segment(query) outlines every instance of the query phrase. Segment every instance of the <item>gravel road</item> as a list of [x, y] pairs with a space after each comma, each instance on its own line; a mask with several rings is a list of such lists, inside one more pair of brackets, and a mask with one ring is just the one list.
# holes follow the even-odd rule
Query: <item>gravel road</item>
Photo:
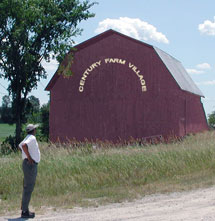
[[[132, 202], [119, 203], [115, 204], [111, 204], [106, 206], [102, 206], [95, 208], [75, 208], [71, 210], [61, 210], [53, 212], [51, 210], [45, 214], [41, 215], [37, 214], [36, 218], [33, 220], [47, 220], [52, 221], [56, 220], [61, 221], [126, 221], [215, 221], [215, 187], [195, 190], [193, 191], [176, 193], [166, 194], [153, 195], [147, 196], [139, 200]], [[19, 214], [11, 217], [7, 216], [0, 217], [0, 221], [18, 221], [23, 219], [18, 218]]]

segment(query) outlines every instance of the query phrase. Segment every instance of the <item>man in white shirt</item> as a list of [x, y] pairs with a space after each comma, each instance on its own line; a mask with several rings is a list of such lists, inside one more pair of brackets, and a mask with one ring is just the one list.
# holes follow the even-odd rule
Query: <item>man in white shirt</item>
[[24, 218], [33, 218], [35, 217], [35, 213], [31, 213], [29, 210], [29, 204], [33, 190], [35, 185], [37, 173], [37, 166], [40, 161], [40, 152], [38, 144], [35, 136], [36, 132], [36, 128], [40, 125], [36, 125], [30, 124], [26, 126], [27, 135], [23, 141], [19, 144], [19, 147], [22, 151], [22, 156], [23, 162], [22, 166], [24, 175], [23, 190], [22, 201], [22, 205], [21, 209], [22, 209], [21, 217]]

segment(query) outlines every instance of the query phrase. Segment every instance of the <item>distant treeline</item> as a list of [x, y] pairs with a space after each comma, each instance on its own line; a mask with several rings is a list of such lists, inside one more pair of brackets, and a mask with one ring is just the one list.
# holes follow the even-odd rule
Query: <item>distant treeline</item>
[[[24, 117], [22, 120], [23, 125], [25, 125], [29, 123], [40, 123], [39, 138], [42, 140], [48, 141], [49, 131], [49, 102], [46, 104], [40, 105], [40, 103], [39, 99], [34, 96], [28, 96], [25, 110]], [[2, 99], [2, 103], [0, 107], [0, 123], [13, 124], [16, 122], [16, 117], [14, 113], [14, 106], [9, 96], [5, 95]]]

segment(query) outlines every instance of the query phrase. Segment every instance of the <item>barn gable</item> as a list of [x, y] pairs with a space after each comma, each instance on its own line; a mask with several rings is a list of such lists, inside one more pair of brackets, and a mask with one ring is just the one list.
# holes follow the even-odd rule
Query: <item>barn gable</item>
[[[74, 47], [75, 50], [71, 50], [68, 54], [72, 53], [74, 54], [77, 52], [82, 50], [91, 45], [95, 44], [104, 39], [107, 38], [112, 35], [116, 35], [125, 39], [132, 41], [150, 48], [154, 48], [152, 46], [148, 44], [130, 37], [118, 32], [114, 30], [110, 29], [87, 40], [75, 46]], [[56, 82], [59, 77], [60, 71], [59, 73], [59, 69], [58, 69], [46, 87], [45, 90], [50, 91], [53, 86]], [[63, 62], [67, 62], [67, 55]]]
[[[194, 94], [204, 97], [204, 96], [200, 89], [198, 88], [184, 68], [180, 61], [179, 61], [170, 55], [158, 48], [154, 46], [152, 46], [141, 41], [137, 40], [125, 35], [111, 29], [109, 30], [104, 32], [75, 46], [75, 49], [78, 51], [83, 49], [91, 44], [97, 43], [99, 41], [104, 38], [106, 38], [111, 35], [116, 34], [131, 41], [133, 41], [145, 46], [149, 47], [154, 49], [165, 65], [181, 89]], [[51, 88], [57, 80], [59, 76], [58, 73], [58, 69], [55, 74], [49, 83], [46, 88], [46, 90], [50, 90]]]
[[49, 83], [46, 89], [50, 91], [50, 138], [53, 142], [57, 140], [66, 141], [74, 138], [77, 140], [98, 140], [110, 140], [114, 142], [121, 140], [128, 140], [132, 137], [136, 139], [142, 139], [148, 137], [167, 137], [171, 135], [178, 136], [183, 136], [189, 133], [195, 133], [200, 131], [207, 130], [207, 124], [201, 100], [202, 93], [195, 85], [179, 61], [159, 49], [112, 30], [109, 30], [86, 41], [76, 46], [73, 60], [68, 56], [64, 59], [64, 64], [70, 63], [73, 74], [70, 78], [65, 78], [59, 74], [61, 70], [57, 71]]

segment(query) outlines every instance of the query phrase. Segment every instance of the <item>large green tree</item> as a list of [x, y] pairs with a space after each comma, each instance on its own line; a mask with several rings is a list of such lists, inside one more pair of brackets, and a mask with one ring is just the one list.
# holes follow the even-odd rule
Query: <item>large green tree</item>
[[80, 34], [82, 30], [78, 28], [78, 24], [82, 21], [94, 16], [89, 10], [96, 2], [91, 3], [87, 0], [80, 1], [78, 0], [0, 0], [0, 76], [8, 80], [9, 84], [8, 89], [9, 93], [12, 97], [12, 102], [15, 118], [16, 116], [16, 144], [20, 143], [21, 135], [21, 128], [24, 117], [23, 115], [26, 104], [27, 96], [32, 89], [37, 87], [38, 81], [42, 78], [46, 78], [46, 72], [41, 62], [43, 60], [50, 61], [52, 55], [54, 57], [60, 62], [64, 56], [71, 48], [74, 43], [72, 39], [76, 36]]

